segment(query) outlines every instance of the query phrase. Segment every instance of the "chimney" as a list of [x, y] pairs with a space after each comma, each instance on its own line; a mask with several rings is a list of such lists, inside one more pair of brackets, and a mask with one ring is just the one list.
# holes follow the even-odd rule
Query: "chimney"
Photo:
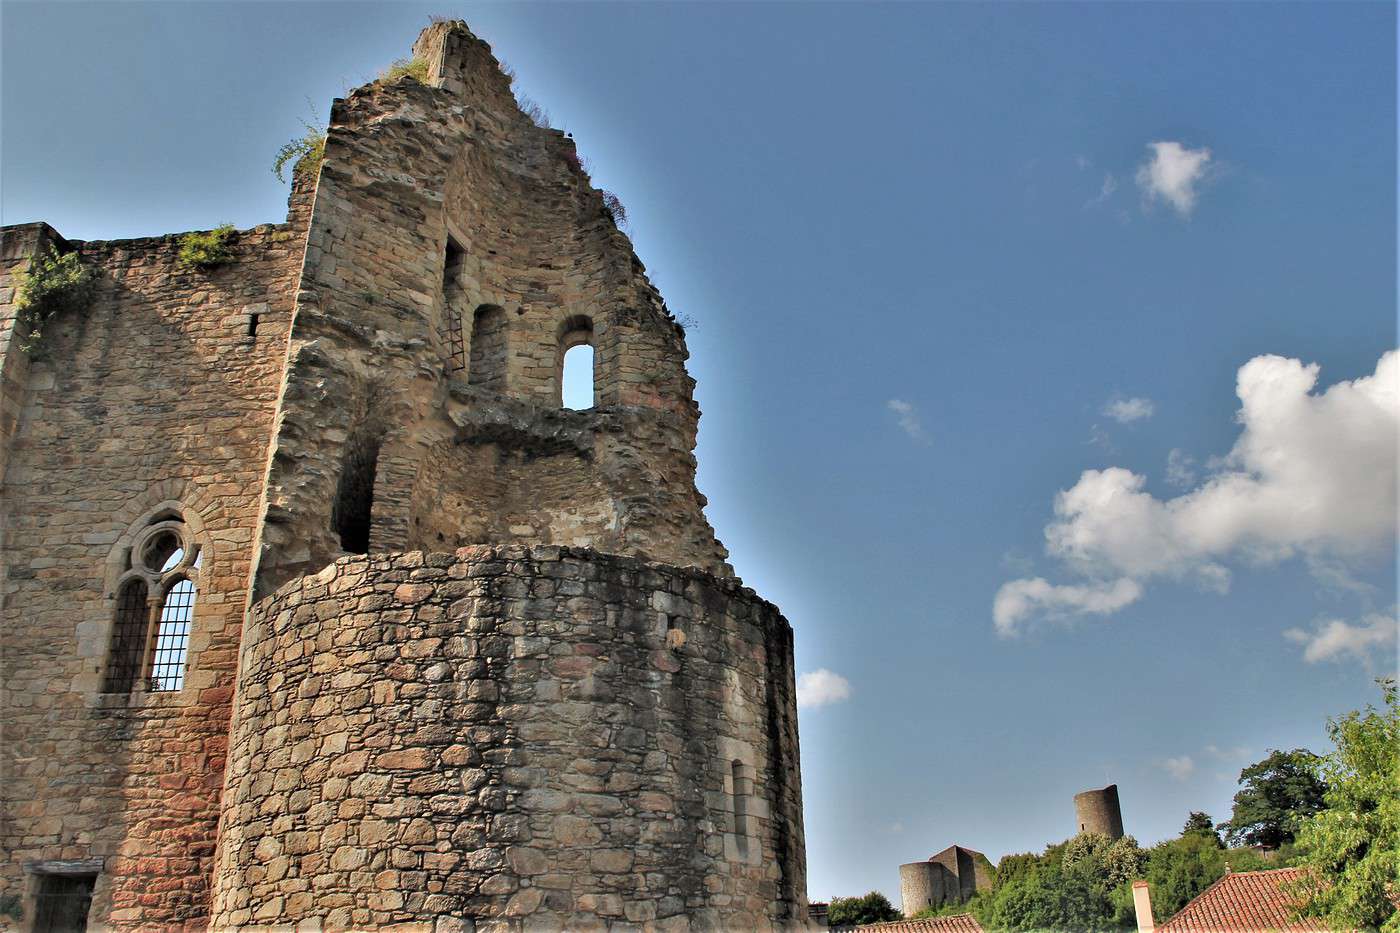
[[1141, 880], [1133, 882], [1133, 897], [1137, 923], [1137, 930], [1141, 933], [1152, 933], [1155, 927], [1151, 904], [1149, 884], [1145, 881]]

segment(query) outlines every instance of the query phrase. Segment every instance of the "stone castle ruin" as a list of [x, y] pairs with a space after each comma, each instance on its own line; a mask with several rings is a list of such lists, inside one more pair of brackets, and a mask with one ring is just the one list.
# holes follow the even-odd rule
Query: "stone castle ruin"
[[[4, 228], [0, 267], [0, 580], [5, 626], [0, 664], [0, 928], [41, 932], [88, 923], [113, 929], [408, 928], [444, 931], [544, 929], [764, 929], [803, 926], [807, 917], [792, 631], [778, 610], [735, 580], [694, 483], [697, 420], [684, 336], [580, 165], [572, 140], [523, 115], [488, 46], [457, 22], [432, 24], [413, 46], [419, 75], [376, 81], [333, 103], [323, 159], [295, 176], [287, 222], [234, 233], [230, 263], [203, 268], [180, 262], [177, 237], [76, 242], [40, 222]], [[96, 274], [86, 307], [52, 316], [37, 337], [19, 305], [24, 272], [52, 249]], [[595, 408], [577, 412], [561, 407], [562, 356], [583, 343], [594, 348]]]

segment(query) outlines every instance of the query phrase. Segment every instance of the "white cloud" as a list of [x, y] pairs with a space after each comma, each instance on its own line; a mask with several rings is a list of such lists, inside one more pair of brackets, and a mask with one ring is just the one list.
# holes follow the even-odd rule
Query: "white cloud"
[[797, 699], [799, 707], [815, 708], [848, 700], [851, 694], [851, 687], [846, 678], [827, 669], [822, 668], [814, 671], [804, 673], [799, 676], [797, 682]]
[[1195, 763], [1189, 755], [1166, 758], [1162, 764], [1175, 780], [1184, 781], [1195, 771]]
[[1210, 755], [1225, 760], [1233, 760], [1247, 758], [1251, 753], [1251, 749], [1246, 746], [1237, 746], [1222, 748], [1214, 744], [1210, 744], [1205, 747], [1204, 751]]
[[1095, 583], [1084, 585], [1055, 585], [1039, 577], [1012, 581], [1001, 586], [994, 599], [993, 616], [997, 632], [1001, 637], [1012, 637], [1018, 634], [1022, 623], [1033, 616], [1060, 619], [1089, 614], [1104, 615], [1113, 613], [1139, 599], [1143, 593], [1140, 585], [1131, 579], [1121, 579], [1108, 583]]
[[1150, 399], [1137, 397], [1112, 400], [1105, 405], [1102, 411], [1104, 415], [1124, 424], [1149, 418], [1155, 413], [1155, 405]]
[[1392, 546], [1396, 536], [1397, 442], [1400, 438], [1400, 352], [1390, 350], [1379, 359], [1374, 374], [1315, 393], [1319, 367], [1277, 356], [1259, 356], [1240, 367], [1237, 383], [1242, 431], [1232, 450], [1199, 486], [1171, 499], [1159, 499], [1145, 490], [1145, 478], [1121, 467], [1085, 471], [1074, 486], [1056, 495], [1054, 520], [1045, 529], [1047, 552], [1090, 581], [1086, 586], [1056, 587], [1040, 579], [1012, 581], [999, 590], [993, 612], [999, 632], [1037, 610], [1048, 614], [1065, 609], [1055, 598], [1027, 598], [1026, 594], [1104, 592], [1109, 585], [1120, 595], [1154, 577], [1188, 578], [1217, 591], [1228, 590], [1230, 573], [1223, 562], [1275, 563], [1299, 554], [1311, 561], [1345, 562]]
[[1289, 640], [1304, 646], [1303, 657], [1306, 662], [1356, 660], [1368, 665], [1377, 653], [1384, 651], [1393, 659], [1400, 639], [1400, 621], [1393, 610], [1388, 613], [1368, 613], [1355, 625], [1337, 618], [1322, 620], [1310, 632], [1295, 627], [1285, 631], [1284, 636]]
[[889, 830], [892, 834], [899, 834], [904, 832], [905, 827], [903, 823], [898, 820], [890, 825]]
[[912, 403], [897, 398], [888, 400], [886, 404], [888, 409], [896, 415], [899, 426], [909, 437], [921, 443], [928, 443], [929, 439], [920, 419], [917, 409]]
[[1183, 451], [1174, 447], [1168, 454], [1166, 469], [1166, 479], [1169, 484], [1178, 487], [1189, 487], [1195, 483], [1198, 475], [1195, 466], [1195, 460]]
[[1111, 173], [1106, 173], [1101, 184], [1099, 193], [1094, 197], [1085, 202], [1084, 209], [1092, 208], [1104, 203], [1115, 193], [1118, 187], [1118, 182], [1115, 176]]
[[1209, 148], [1190, 149], [1175, 141], [1160, 141], [1147, 144], [1153, 155], [1139, 167], [1136, 179], [1148, 200], [1162, 200], [1169, 204], [1182, 216], [1189, 216], [1194, 209], [1198, 196], [1197, 187], [1204, 178], [1212, 157]]

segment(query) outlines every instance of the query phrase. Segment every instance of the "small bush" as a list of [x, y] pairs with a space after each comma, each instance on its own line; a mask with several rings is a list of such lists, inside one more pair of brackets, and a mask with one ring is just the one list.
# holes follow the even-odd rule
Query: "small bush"
[[326, 140], [326, 132], [310, 123], [303, 121], [306, 132], [302, 137], [291, 140], [280, 148], [271, 169], [279, 181], [285, 182], [284, 169], [291, 162], [293, 176], [297, 179], [316, 173], [324, 155]]
[[23, 920], [23, 911], [20, 896], [17, 894], [10, 894], [0, 895], [0, 916], [7, 916], [17, 922]]
[[522, 111], [538, 128], [550, 128], [550, 119], [548, 113], [537, 103], [527, 96], [521, 95], [519, 99], [519, 106]]
[[180, 246], [178, 259], [181, 265], [191, 268], [207, 269], [232, 262], [234, 258], [229, 242], [234, 232], [233, 224], [224, 224], [211, 231], [205, 232], [192, 232], [182, 235], [179, 241]]
[[628, 224], [628, 217], [626, 209], [616, 194], [610, 191], [602, 191], [604, 209], [617, 227], [622, 228]]
[[52, 244], [46, 254], [34, 257], [26, 271], [21, 273], [17, 293], [16, 307], [25, 332], [19, 348], [28, 355], [38, 351], [44, 324], [57, 314], [84, 310], [91, 302], [95, 286], [94, 275], [83, 263], [76, 252], [61, 255]]
[[375, 83], [386, 84], [393, 83], [404, 77], [408, 77], [420, 83], [426, 84], [428, 77], [428, 63], [426, 59], [416, 58], [396, 60], [378, 76]]

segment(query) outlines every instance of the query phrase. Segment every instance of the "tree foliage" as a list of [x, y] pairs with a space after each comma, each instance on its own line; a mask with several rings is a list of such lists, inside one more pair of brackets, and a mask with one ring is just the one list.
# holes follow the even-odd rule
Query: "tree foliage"
[[1244, 787], [1235, 795], [1232, 819], [1220, 825], [1231, 844], [1275, 848], [1293, 841], [1300, 823], [1323, 808], [1326, 785], [1317, 774], [1319, 758], [1305, 748], [1287, 752], [1274, 750], [1263, 760], [1242, 770], [1238, 781]]
[[24, 329], [19, 348], [27, 354], [37, 354], [44, 325], [57, 314], [84, 310], [92, 300], [95, 284], [92, 272], [83, 264], [77, 252], [62, 254], [51, 244], [46, 252], [32, 258], [27, 269], [20, 274], [16, 297], [16, 308]]
[[1224, 845], [1215, 827], [1215, 823], [1210, 815], [1202, 811], [1191, 811], [1183, 827], [1181, 835], [1185, 837], [1195, 834], [1205, 836], [1213, 840], [1218, 848], [1223, 848]]
[[847, 898], [833, 898], [830, 903], [828, 913], [828, 925], [832, 927], [860, 925], [901, 919], [902, 915], [889, 901], [883, 893], [872, 891], [862, 896]]
[[1327, 782], [1325, 808], [1303, 821], [1297, 833], [1303, 864], [1312, 870], [1301, 885], [1307, 913], [1325, 917], [1334, 929], [1378, 929], [1387, 933], [1400, 932], [1400, 913], [1395, 905], [1400, 897], [1400, 701], [1394, 679], [1382, 679], [1383, 708], [1351, 712], [1329, 722], [1329, 733], [1336, 750], [1322, 760], [1321, 770]]

